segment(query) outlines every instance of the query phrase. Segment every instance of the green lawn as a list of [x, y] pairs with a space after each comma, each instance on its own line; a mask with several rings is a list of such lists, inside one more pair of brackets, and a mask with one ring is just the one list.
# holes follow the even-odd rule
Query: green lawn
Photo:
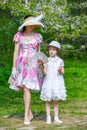
[[[56, 129], [60, 130], [61, 128], [67, 130], [86, 130], [87, 124], [87, 102], [87, 61], [85, 60], [75, 60], [65, 59], [65, 72], [64, 76], [67, 92], [67, 100], [65, 101], [60, 101], [59, 104], [59, 114], [60, 116], [63, 120], [64, 124], [62, 125], [55, 125], [53, 124], [49, 126], [46, 124], [45, 123], [45, 102], [41, 101], [39, 97], [40, 95], [40, 93], [33, 93], [32, 91], [32, 96], [31, 105], [34, 116], [35, 117], [31, 124], [31, 125], [36, 127], [36, 130], [58, 130]], [[9, 127], [9, 129], [16, 129], [16, 127], [19, 127], [19, 123], [23, 128], [23, 118], [24, 112], [23, 95], [23, 91], [18, 92], [12, 91], [14, 90], [9, 89], [9, 84], [8, 86], [7, 80], [10, 72], [10, 65], [6, 65], [4, 68], [3, 65], [0, 69], [0, 123], [0, 127]], [[53, 105], [51, 105], [51, 111], [53, 117]], [[12, 125], [15, 124], [14, 126]], [[86, 120], [86, 124], [85, 122]]]

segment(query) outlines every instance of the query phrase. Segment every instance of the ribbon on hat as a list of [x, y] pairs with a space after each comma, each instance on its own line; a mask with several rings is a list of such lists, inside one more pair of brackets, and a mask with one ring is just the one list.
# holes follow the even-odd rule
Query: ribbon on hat
[[43, 15], [41, 14], [42, 15], [38, 16], [35, 18], [31, 20], [24, 22], [23, 26], [24, 25], [26, 25], [33, 22], [34, 23], [38, 22], [42, 19]]
[[43, 17], [43, 14], [40, 15], [35, 18], [36, 21], [40, 21]]

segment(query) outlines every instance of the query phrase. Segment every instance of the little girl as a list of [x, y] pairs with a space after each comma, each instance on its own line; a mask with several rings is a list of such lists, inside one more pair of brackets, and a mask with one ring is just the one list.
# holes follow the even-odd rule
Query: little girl
[[64, 65], [63, 60], [59, 57], [57, 55], [60, 51], [60, 46], [59, 42], [53, 41], [47, 46], [47, 47], [50, 57], [49, 56], [48, 61], [44, 66], [44, 72], [46, 76], [45, 77], [42, 87], [41, 94], [40, 96], [41, 100], [46, 101], [46, 112], [47, 118], [46, 123], [49, 124], [51, 123], [50, 108], [50, 104], [51, 100], [53, 100], [54, 106], [54, 123], [61, 123], [63, 122], [59, 119], [58, 112], [58, 100], [65, 100], [66, 98], [66, 90], [65, 88], [63, 76], [64, 72]]

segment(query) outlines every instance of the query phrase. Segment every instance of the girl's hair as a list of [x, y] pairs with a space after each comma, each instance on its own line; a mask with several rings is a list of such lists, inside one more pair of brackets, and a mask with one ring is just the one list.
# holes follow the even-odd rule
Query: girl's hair
[[[29, 14], [25, 16], [24, 19], [24, 20], [29, 17], [33, 17], [35, 16]], [[24, 25], [23, 29], [23, 33], [26, 29], [26, 28]]]

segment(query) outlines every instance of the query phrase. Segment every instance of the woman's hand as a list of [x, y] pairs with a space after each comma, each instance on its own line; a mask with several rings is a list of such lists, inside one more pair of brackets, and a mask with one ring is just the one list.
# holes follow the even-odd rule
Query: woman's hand
[[64, 67], [60, 67], [59, 66], [58, 71], [60, 74], [64, 74]]
[[17, 76], [16, 68], [14, 67], [13, 66], [12, 71], [10, 77], [8, 81], [8, 83], [14, 84], [15, 80], [16, 80]]
[[47, 72], [47, 67], [44, 65], [42, 60], [38, 60], [39, 67], [40, 67], [42, 71], [46, 76]]
[[38, 64], [39, 68], [43, 71], [44, 69], [43, 65], [43, 61], [42, 60], [38, 60]]
[[16, 73], [16, 68], [14, 66], [12, 69], [12, 75], [15, 75]]
[[43, 61], [39, 59], [38, 62], [38, 63], [40, 67], [43, 66]]
[[15, 67], [12, 68], [11, 76], [14, 78], [18, 77], [17, 76], [17, 72]]

